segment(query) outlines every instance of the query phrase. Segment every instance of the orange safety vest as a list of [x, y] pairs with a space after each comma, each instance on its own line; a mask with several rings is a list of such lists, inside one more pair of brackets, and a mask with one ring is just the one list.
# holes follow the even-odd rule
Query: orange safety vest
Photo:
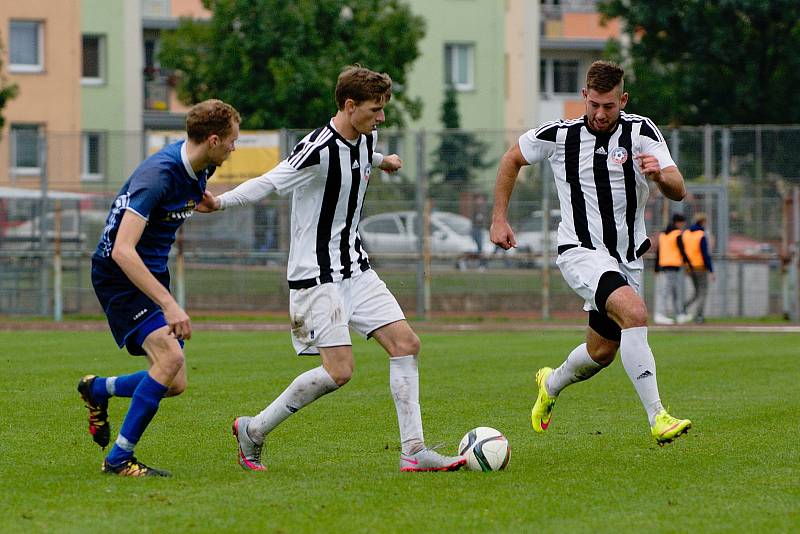
[[682, 237], [684, 248], [692, 268], [696, 270], [704, 270], [706, 266], [702, 255], [700, 243], [705, 234], [705, 230], [697, 230], [693, 231], [687, 230], [683, 232]]
[[684, 261], [677, 243], [678, 236], [681, 236], [681, 230], [675, 229], [667, 233], [661, 233], [659, 236], [658, 262], [660, 267], [681, 267], [684, 263]]

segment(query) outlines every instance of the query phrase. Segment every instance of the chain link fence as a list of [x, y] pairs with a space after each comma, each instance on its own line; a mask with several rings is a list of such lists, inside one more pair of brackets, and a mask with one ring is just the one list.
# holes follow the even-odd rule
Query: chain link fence
[[[488, 238], [496, 169], [501, 156], [522, 131], [380, 131], [378, 151], [400, 154], [405, 165], [396, 175], [373, 171], [359, 230], [373, 264], [409, 315], [421, 317], [455, 314], [474, 317], [527, 315], [548, 318], [580, 315], [581, 301], [567, 286], [555, 266], [555, 233], [560, 215], [558, 201], [548, 165], [524, 167], [516, 186], [508, 214], [520, 246], [509, 252], [493, 247]], [[653, 187], [645, 216], [653, 243], [674, 212], [684, 213], [690, 221], [699, 212], [706, 213], [716, 275], [706, 306], [706, 317], [748, 317], [783, 316], [798, 321], [798, 184], [800, 127], [705, 127], [662, 129], [687, 183], [689, 194], [681, 204], [666, 200]], [[90, 258], [104, 225], [104, 218], [121, 183], [144, 156], [154, 150], [152, 134], [107, 132], [93, 136], [49, 133], [36, 139], [37, 158], [24, 151], [24, 167], [18, 167], [13, 152], [9, 175], [0, 180], [0, 313], [53, 316], [96, 314], [100, 312], [90, 284]], [[197, 214], [182, 227], [171, 261], [173, 292], [193, 315], [284, 312], [289, 308], [285, 269], [289, 246], [290, 199], [273, 196], [257, 205], [208, 215]], [[647, 254], [644, 294], [651, 309], [660, 306], [652, 254]], [[275, 150], [282, 156], [307, 132], [281, 130]], [[217, 183], [212, 179], [209, 188], [217, 194], [234, 186], [233, 182]], [[687, 278], [684, 296], [693, 292]]]

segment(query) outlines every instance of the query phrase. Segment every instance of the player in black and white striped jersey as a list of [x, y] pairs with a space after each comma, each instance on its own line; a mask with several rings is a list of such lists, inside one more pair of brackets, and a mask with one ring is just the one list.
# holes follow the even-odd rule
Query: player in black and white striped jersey
[[239, 463], [247, 470], [265, 470], [261, 460], [262, 445], [268, 433], [297, 410], [348, 382], [354, 365], [349, 327], [365, 337], [374, 337], [390, 355], [390, 386], [398, 417], [402, 449], [399, 468], [403, 471], [452, 471], [465, 464], [464, 457], [445, 457], [425, 447], [419, 402], [419, 381], [417, 363], [420, 343], [395, 298], [372, 269], [358, 233], [358, 224], [373, 165], [387, 172], [399, 171], [403, 161], [395, 154], [385, 156], [375, 151], [378, 125], [384, 121], [384, 107], [391, 97], [391, 77], [358, 66], [346, 68], [340, 75], [336, 87], [337, 113], [329, 123], [305, 136], [276, 168], [215, 198], [208, 193], [197, 210], [207, 212], [255, 203], [274, 191], [281, 195], [292, 192], [291, 237], [288, 270], [293, 345], [298, 354], [321, 354], [322, 365], [298, 376], [280, 396], [255, 417], [237, 417], [232, 428], [239, 445]]
[[558, 229], [558, 265], [566, 281], [585, 301], [584, 309], [590, 313], [586, 342], [574, 349], [559, 368], [541, 368], [536, 376], [539, 393], [531, 415], [534, 430], [542, 432], [549, 426], [555, 399], [564, 387], [589, 378], [611, 363], [619, 349], [623, 365], [647, 412], [652, 434], [659, 444], [668, 443], [689, 429], [692, 421], [673, 418], [663, 408], [657, 386], [655, 362], [647, 340], [647, 308], [639, 293], [643, 270], [642, 256], [650, 246], [644, 223], [644, 212], [649, 193], [648, 180], [654, 182], [666, 197], [678, 201], [686, 195], [684, 181], [658, 128], [649, 118], [623, 113], [629, 95], [624, 92], [623, 69], [611, 62], [595, 61], [587, 72], [587, 84], [582, 92], [586, 106], [586, 115], [579, 119], [550, 122], [526, 133], [503, 156], [498, 169], [491, 235], [492, 241], [506, 250], [516, 245], [514, 234], [507, 220], [508, 203], [521, 166], [549, 159], [555, 177], [562, 219]]

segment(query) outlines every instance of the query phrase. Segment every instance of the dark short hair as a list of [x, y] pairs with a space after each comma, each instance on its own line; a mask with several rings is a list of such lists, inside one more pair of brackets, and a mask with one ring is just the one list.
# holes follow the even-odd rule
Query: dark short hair
[[224, 138], [232, 131], [233, 123], [241, 123], [240, 114], [230, 105], [218, 99], [209, 99], [192, 106], [186, 116], [186, 129], [188, 137], [194, 142], [201, 143], [214, 134]]
[[681, 222], [685, 222], [686, 218], [683, 214], [679, 213], [675, 213], [672, 217], [672, 222], [674, 223]]
[[587, 90], [593, 89], [599, 93], [607, 93], [611, 91], [623, 82], [624, 70], [617, 64], [609, 61], [599, 60], [592, 63], [587, 73], [586, 84]]
[[339, 110], [344, 109], [345, 100], [351, 99], [357, 104], [367, 101], [374, 100], [386, 103], [391, 99], [392, 80], [388, 74], [376, 72], [356, 64], [345, 68], [338, 77], [335, 92], [336, 105]]

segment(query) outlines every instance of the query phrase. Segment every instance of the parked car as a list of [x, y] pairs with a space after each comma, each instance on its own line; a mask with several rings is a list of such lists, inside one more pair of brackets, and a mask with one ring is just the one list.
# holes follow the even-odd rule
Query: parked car
[[[63, 248], [74, 250], [86, 247], [93, 248], [100, 236], [107, 212], [100, 210], [82, 210], [68, 209], [62, 211], [61, 216], [60, 241]], [[6, 228], [0, 235], [0, 248], [8, 250], [30, 250], [37, 249], [40, 243], [41, 229], [40, 217], [36, 217]], [[51, 247], [56, 240], [55, 221], [55, 212], [48, 212], [45, 219], [46, 229], [47, 246]]]
[[[542, 230], [543, 226], [542, 210], [536, 210], [517, 224], [511, 224], [514, 231], [517, 244], [517, 251], [524, 252], [535, 254], [541, 254], [543, 251], [543, 234]], [[549, 234], [549, 248], [554, 254], [557, 247], [557, 229], [561, 218], [559, 209], [554, 209], [550, 211], [550, 218], [548, 222]]]
[[778, 255], [778, 248], [769, 242], [761, 241], [756, 240], [743, 235], [734, 234], [729, 236], [728, 245], [728, 254], [734, 258], [761, 257], [773, 257]]
[[[410, 210], [377, 214], [367, 217], [360, 222], [359, 231], [367, 252], [386, 253], [412, 253], [417, 251], [419, 247], [417, 237], [419, 233], [416, 212]], [[468, 218], [455, 213], [436, 211], [432, 211], [430, 223], [430, 242], [431, 252], [439, 254], [458, 254], [473, 253], [478, 250], [472, 234], [472, 223]], [[480, 234], [485, 247], [489, 242], [487, 230], [483, 229]]]

